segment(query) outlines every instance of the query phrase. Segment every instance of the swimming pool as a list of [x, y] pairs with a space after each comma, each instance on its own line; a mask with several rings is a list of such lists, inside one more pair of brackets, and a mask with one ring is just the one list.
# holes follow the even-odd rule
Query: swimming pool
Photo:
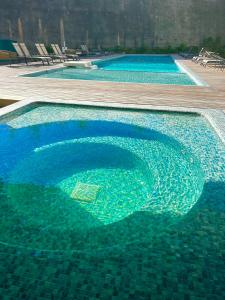
[[97, 66], [101, 69], [111, 71], [124, 71], [143, 72], [164, 73], [180, 73], [181, 71], [177, 64], [175, 62], [172, 56], [164, 55], [127, 55], [123, 56], [94, 62], [92, 63]]
[[180, 64], [176, 63], [172, 56], [160, 55], [126, 55], [122, 56], [98, 61], [91, 62], [97, 68], [90, 69], [64, 68], [60, 68], [53, 70], [33, 73], [24, 75], [28, 77], [55, 78], [56, 79], [65, 79], [88, 80], [105, 81], [137, 83], [162, 84], [181, 85], [202, 85], [202, 83], [193, 76], [188, 73]]
[[[127, 110], [44, 103], [28, 105], [22, 110], [1, 118], [0, 127], [0, 145], [1, 159], [0, 170], [1, 220], [0, 235], [1, 271], [8, 275], [6, 281], [10, 280], [11, 284], [4, 284], [1, 292], [18, 299], [24, 286], [26, 297], [33, 295], [37, 298], [47, 294], [49, 299], [60, 296], [67, 300], [73, 297], [89, 299], [101, 291], [102, 299], [107, 299], [117, 293], [118, 299], [125, 299], [128, 294], [136, 299], [147, 299], [162, 292], [169, 298], [174, 292], [170, 284], [177, 288], [176, 293], [180, 298], [191, 290], [193, 296], [220, 296], [224, 295], [223, 273], [224, 261], [220, 259], [224, 252], [225, 208], [224, 204], [225, 184], [225, 146], [206, 119], [197, 113]], [[160, 291], [154, 290], [154, 286], [160, 286]], [[196, 275], [200, 283], [196, 285]]]

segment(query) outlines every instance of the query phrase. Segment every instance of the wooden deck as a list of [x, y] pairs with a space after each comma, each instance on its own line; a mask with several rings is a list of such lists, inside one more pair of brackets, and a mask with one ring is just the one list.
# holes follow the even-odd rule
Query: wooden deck
[[5, 66], [0, 66], [0, 99], [21, 100], [36, 97], [40, 99], [54, 99], [74, 101], [83, 101], [116, 103], [128, 104], [159, 105], [188, 107], [203, 108], [211, 108], [220, 109], [225, 111], [225, 71], [218, 70], [211, 68], [205, 68], [194, 63], [188, 60], [179, 60], [184, 64], [195, 74], [207, 83], [209, 86], [204, 87], [196, 86], [183, 86], [161, 85], [125, 83], [106, 82], [71, 80], [65, 80], [37, 78], [30, 78], [18, 77], [19, 75], [30, 72], [40, 71], [45, 68], [36, 64], [29, 66], [22, 65], [13, 67]]

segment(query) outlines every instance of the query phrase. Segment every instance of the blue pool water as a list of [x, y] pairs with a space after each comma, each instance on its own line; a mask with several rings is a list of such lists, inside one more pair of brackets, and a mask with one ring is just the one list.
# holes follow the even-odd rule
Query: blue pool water
[[41, 72], [33, 73], [24, 76], [31, 77], [54, 78], [61, 79], [90, 80], [102, 81], [143, 83], [160, 84], [183, 85], [196, 85], [196, 83], [190, 78], [188, 74], [181, 71], [171, 56], [162, 56], [140, 55], [128, 55], [120, 57], [101, 61], [96, 61], [92, 63], [96, 68], [90, 69], [64, 68]]
[[[223, 276], [225, 267], [223, 258], [224, 252], [225, 207], [225, 147], [207, 121], [197, 114], [91, 108], [68, 105], [39, 104], [28, 106], [25, 110], [0, 120], [0, 208], [1, 212], [0, 235], [0, 276], [1, 294], [13, 299], [97, 299], [95, 295], [101, 290], [101, 299], [113, 299], [116, 293], [119, 299], [149, 299], [159, 294], [153, 287], [158, 286], [166, 299], [172, 299], [175, 287], [178, 300], [191, 291], [193, 298], [206, 299], [220, 299], [225, 295]], [[88, 201], [81, 198], [85, 195], [90, 195]]]
[[140, 72], [167, 73], [179, 73], [181, 72], [171, 56], [161, 56], [141, 55], [128, 55], [108, 60], [104, 60], [99, 62], [94, 62], [93, 64], [98, 66], [101, 69], [111, 71], [136, 71]]

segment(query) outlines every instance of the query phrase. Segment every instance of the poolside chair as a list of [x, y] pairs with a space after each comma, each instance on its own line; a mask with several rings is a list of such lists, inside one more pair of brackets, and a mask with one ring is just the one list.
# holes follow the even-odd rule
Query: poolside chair
[[18, 43], [12, 43], [12, 44], [15, 49], [18, 56], [18, 57], [15, 58], [19, 59], [17, 58], [24, 60], [27, 65], [28, 63], [28, 59], [23, 52], [20, 47]]
[[52, 50], [53, 48], [54, 55], [59, 56], [61, 60], [62, 59], [64, 61], [66, 61], [68, 59], [66, 55], [62, 54], [62, 55], [59, 54], [57, 49], [55, 45], [56, 44], [51, 44]]
[[81, 45], [81, 50], [83, 55], [84, 54], [88, 55], [89, 54], [89, 50], [87, 46], [88, 45]]
[[78, 55], [71, 55], [63, 54], [61, 50], [57, 44], [51, 44], [51, 46], [53, 50], [55, 55], [59, 57], [63, 60], [65, 61], [71, 59], [71, 57], [74, 61], [75, 59], [78, 60]]
[[82, 46], [81, 44], [81, 50], [83, 55], [90, 56], [97, 56], [106, 55], [106, 52], [104, 52], [97, 50], [90, 51], [87, 46], [88, 45], [83, 44]]
[[36, 56], [32, 56], [24, 43], [13, 43], [13, 45], [17, 53], [19, 58], [24, 59], [26, 64], [28, 65], [28, 61], [32, 61], [34, 60], [41, 61], [44, 66], [45, 61], [46, 63], [47, 61], [48, 65], [51, 59], [50, 57]]
[[26, 57], [30, 57], [32, 59], [38, 60], [42, 61], [43, 64], [43, 66], [46, 61], [48, 64], [49, 65], [52, 60], [50, 56], [46, 56], [40, 55], [40, 56], [38, 55], [32, 56], [29, 51], [25, 44], [26, 43], [19, 43], [20, 46]]
[[194, 56], [192, 59], [192, 61], [197, 62], [195, 61], [199, 61], [197, 60], [201, 58], [204, 57], [206, 50], [203, 48], [202, 48], [197, 56]]
[[67, 53], [63, 54], [58, 44], [52, 44], [54, 45], [56, 50], [58, 54], [58, 55], [63, 56], [65, 56], [69, 59], [70, 58], [74, 60], [80, 60], [80, 58], [78, 54], [71, 54]]
[[212, 55], [212, 57], [207, 59], [203, 59], [201, 63], [201, 65], [205, 67], [209, 65], [213, 66], [218, 65], [223, 66], [225, 63], [225, 59], [221, 57], [218, 55]]
[[214, 66], [214, 67], [219, 68], [223, 71], [225, 68], [225, 60], [224, 60], [220, 62], [215, 65]]
[[200, 65], [202, 61], [205, 60], [210, 59], [214, 56], [212, 55], [216, 55], [216, 53], [214, 52], [209, 51], [205, 51], [204, 54], [200, 55], [202, 56], [197, 57], [195, 61], [196, 63], [200, 63]]
[[60, 56], [53, 54], [49, 54], [44, 44], [36, 43], [35, 45], [39, 54], [45, 57], [49, 57], [47, 56], [51, 57], [52, 61], [53, 63], [55, 59], [59, 59], [61, 63], [62, 60]]

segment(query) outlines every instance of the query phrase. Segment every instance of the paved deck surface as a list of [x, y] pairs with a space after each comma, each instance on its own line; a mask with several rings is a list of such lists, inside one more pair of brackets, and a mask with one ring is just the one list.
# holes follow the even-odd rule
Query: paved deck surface
[[[17, 76], [25, 73], [39, 71], [49, 68], [54, 68], [57, 66], [51, 67], [44, 67], [35, 63], [29, 66], [19, 65], [11, 67], [7, 66], [1, 66], [0, 69], [1, 74], [0, 79], [0, 99], [19, 100], [27, 99], [33, 97], [75, 101], [84, 101], [133, 104], [152, 105], [160, 105], [203, 108], [213, 108], [225, 110], [225, 71], [217, 70], [213, 68], [205, 68], [194, 63], [188, 60], [179, 60], [184, 64], [195, 74], [207, 83], [209, 86], [204, 87], [194, 86], [179, 86], [127, 83], [103, 82], [92, 81], [70, 80], [49, 79], [41, 78], [26, 78]], [[58, 64], [57, 67], [62, 65]]]

